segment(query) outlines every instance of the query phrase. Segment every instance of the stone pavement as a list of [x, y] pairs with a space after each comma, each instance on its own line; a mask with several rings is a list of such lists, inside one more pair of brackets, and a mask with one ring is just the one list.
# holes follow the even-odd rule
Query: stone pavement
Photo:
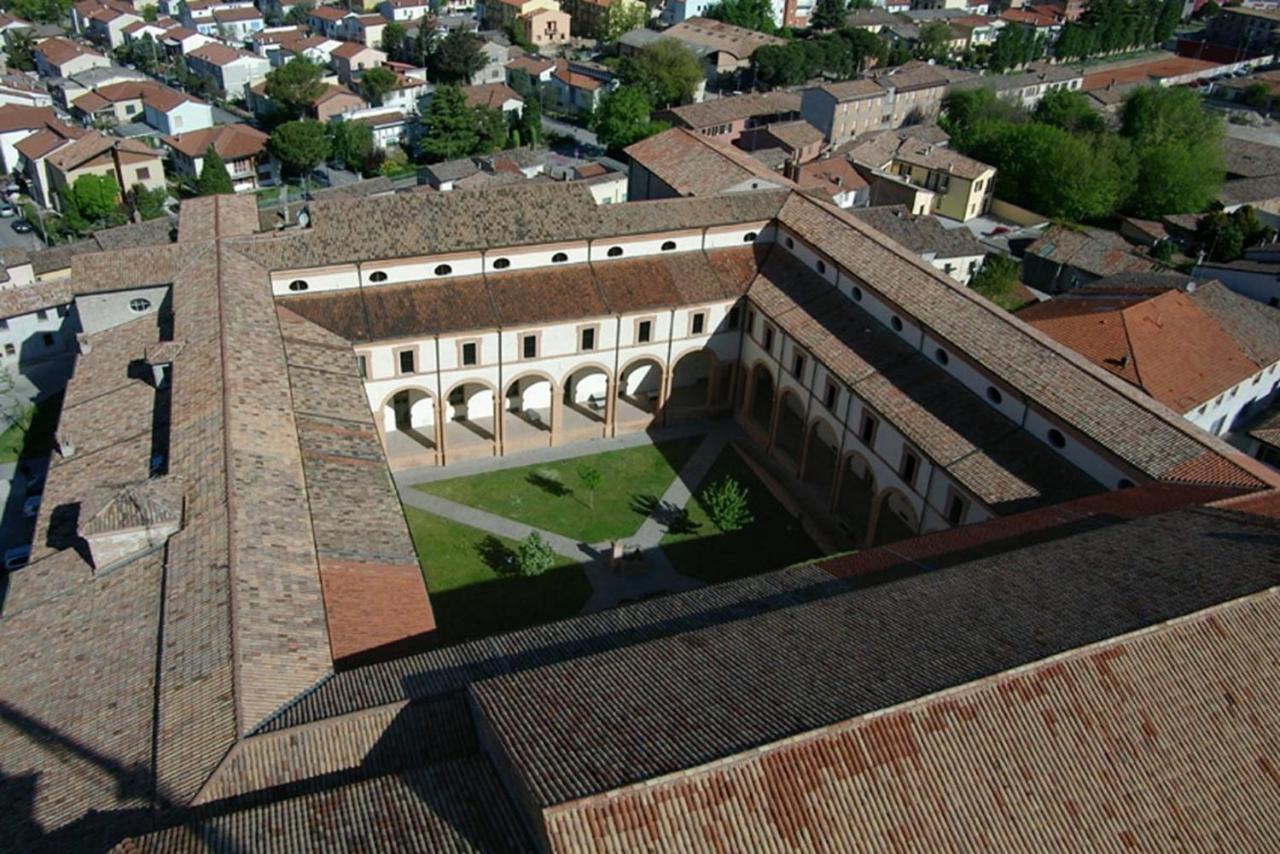
[[487, 458], [441, 469], [433, 468], [404, 471], [396, 479], [404, 504], [489, 533], [518, 541], [536, 530], [557, 554], [579, 562], [593, 591], [581, 613], [589, 613], [650, 596], [687, 590], [703, 585], [701, 581], [678, 573], [659, 545], [671, 521], [678, 517], [738, 427], [731, 422], [720, 422], [708, 433], [633, 536], [623, 540], [628, 551], [639, 547], [646, 563], [643, 570], [634, 574], [611, 569], [611, 542], [589, 544], [414, 489], [413, 484], [438, 479], [423, 475], [438, 471], [452, 477], [581, 456], [624, 447], [633, 447], [704, 432], [707, 425], [694, 425], [674, 431], [634, 434], [619, 439], [594, 441], [497, 458]]

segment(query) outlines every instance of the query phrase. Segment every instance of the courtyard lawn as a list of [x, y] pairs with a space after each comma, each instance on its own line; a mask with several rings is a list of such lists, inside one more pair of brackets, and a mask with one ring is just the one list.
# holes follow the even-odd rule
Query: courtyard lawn
[[[679, 572], [709, 583], [716, 583], [782, 568], [819, 556], [822, 552], [805, 533], [801, 525], [774, 497], [731, 446], [726, 446], [686, 508], [687, 514], [661, 541], [662, 549]], [[748, 503], [755, 520], [743, 529], [723, 534], [711, 522], [701, 498], [704, 489], [730, 475], [748, 491]]]
[[0, 463], [14, 462], [23, 457], [37, 458], [47, 456], [51, 451], [62, 402], [62, 393], [47, 397], [24, 412], [0, 434]]
[[514, 552], [516, 543], [411, 507], [404, 507], [428, 589], [441, 642], [450, 644], [549, 622], [578, 614], [590, 595], [590, 586], [578, 563], [565, 559], [542, 575], [532, 578], [519, 577], [509, 568], [508, 559]]
[[[588, 543], [633, 536], [656, 498], [661, 496], [702, 441], [700, 437], [600, 453], [595, 455], [416, 485], [419, 490]], [[593, 496], [583, 485], [578, 473], [584, 465], [600, 471], [601, 481]]]

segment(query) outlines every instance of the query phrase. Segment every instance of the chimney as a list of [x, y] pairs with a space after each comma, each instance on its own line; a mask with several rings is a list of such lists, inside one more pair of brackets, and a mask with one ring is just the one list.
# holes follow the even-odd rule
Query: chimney
[[83, 333], [81, 333], [76, 336], [79, 354], [83, 355], [87, 355], [91, 352], [92, 348], [91, 342], [89, 336]]
[[183, 341], [165, 341], [148, 346], [145, 351], [144, 358], [145, 364], [151, 368], [152, 384], [155, 389], [160, 390], [169, 379], [172, 363], [183, 347]]
[[58, 432], [55, 437], [55, 441], [57, 445], [60, 456], [65, 459], [73, 456], [75, 451], [75, 446], [73, 441], [64, 432]]

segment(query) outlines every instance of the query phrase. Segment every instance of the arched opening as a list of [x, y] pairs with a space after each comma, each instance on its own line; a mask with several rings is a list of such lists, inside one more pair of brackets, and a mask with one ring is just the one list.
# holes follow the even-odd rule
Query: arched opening
[[603, 437], [610, 413], [609, 408], [610, 376], [603, 367], [592, 364], [583, 366], [570, 373], [562, 383], [562, 409], [563, 425], [560, 432], [566, 442]]
[[880, 497], [880, 505], [871, 542], [873, 546], [883, 545], [909, 538], [915, 535], [919, 524], [914, 510], [904, 495], [893, 489], [886, 489]]
[[449, 461], [454, 461], [479, 456], [488, 456], [496, 453], [497, 396], [493, 387], [487, 383], [471, 381], [455, 385], [447, 394], [443, 405], [444, 439]]
[[713, 398], [717, 385], [718, 361], [710, 350], [700, 349], [688, 352], [679, 358], [673, 366], [669, 392], [666, 408], [668, 419], [694, 419], [706, 416], [715, 403]]
[[615, 416], [615, 433], [645, 429], [651, 424], [659, 409], [663, 387], [663, 366], [656, 358], [642, 357], [625, 366], [619, 374], [618, 391]]
[[825, 420], [820, 418], [814, 421], [808, 430], [807, 444], [804, 454], [804, 466], [801, 475], [802, 481], [816, 488], [823, 497], [824, 508], [828, 502], [836, 471], [839, 448], [839, 441], [833, 429]]
[[866, 459], [858, 454], [850, 454], [846, 459], [840, 478], [840, 484], [836, 501], [836, 512], [841, 524], [857, 543], [866, 542], [871, 513], [875, 498], [876, 486], [874, 475]]
[[775, 430], [773, 447], [784, 452], [794, 464], [800, 463], [805, 431], [805, 415], [803, 403], [795, 392], [786, 389], [783, 393], [780, 403]]
[[761, 429], [767, 434], [771, 425], [775, 394], [773, 379], [767, 368], [762, 364], [758, 364], [753, 367], [748, 388], [747, 413], [750, 424]]
[[414, 387], [398, 390], [387, 396], [382, 405], [382, 424], [388, 461], [392, 468], [398, 468], [435, 463], [439, 444], [435, 398], [425, 389]]
[[553, 408], [554, 384], [546, 374], [532, 373], [513, 379], [507, 386], [504, 397], [503, 418], [503, 453], [527, 448], [549, 446], [552, 442], [555, 414]]

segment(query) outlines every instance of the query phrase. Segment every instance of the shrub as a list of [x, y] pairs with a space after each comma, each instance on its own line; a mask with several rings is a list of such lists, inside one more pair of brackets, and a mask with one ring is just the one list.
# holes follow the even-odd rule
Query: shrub
[[544, 573], [554, 565], [556, 557], [554, 552], [550, 545], [543, 540], [538, 531], [532, 531], [530, 535], [519, 543], [516, 556], [518, 569], [521, 575], [527, 577], [536, 577]]
[[701, 499], [713, 524], [724, 533], [740, 530], [755, 521], [748, 504], [748, 492], [734, 477], [726, 477], [719, 482], [710, 486], [704, 491]]

